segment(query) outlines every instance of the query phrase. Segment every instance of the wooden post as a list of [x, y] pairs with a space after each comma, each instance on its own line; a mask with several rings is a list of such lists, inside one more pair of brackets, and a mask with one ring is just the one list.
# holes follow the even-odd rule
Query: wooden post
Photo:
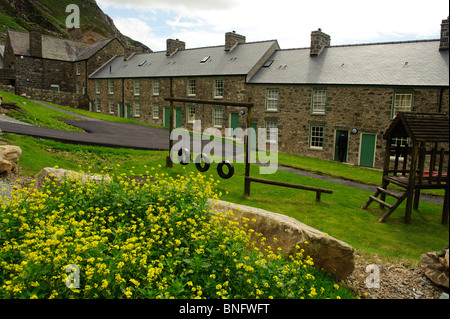
[[[173, 166], [173, 162], [171, 159], [171, 153], [173, 145], [173, 139], [172, 141], [171, 136], [173, 129], [173, 117], [172, 119], [174, 108], [174, 101], [170, 101], [170, 106], [169, 125], [169, 155], [166, 159], [166, 167], [172, 168]], [[172, 78], [170, 78], [170, 97], [173, 98], [172, 82]]]
[[[426, 156], [426, 144], [422, 142], [420, 143], [419, 152], [419, 163], [418, 161], [419, 169], [418, 167], [419, 173], [418, 171], [419, 177], [418, 175], [419, 180], [418, 181], [419, 185], [422, 185], [423, 181], [423, 177], [424, 167]], [[419, 187], [415, 190], [414, 203], [413, 208], [414, 210], [418, 210], [419, 205], [421, 188]]]
[[[253, 107], [248, 107], [247, 112], [248, 110], [247, 117], [247, 130], [248, 134], [244, 137], [245, 153], [245, 176], [244, 189], [244, 193], [246, 196], [250, 196], [250, 187], [251, 183], [250, 179], [247, 178], [250, 177], [250, 153], [251, 143], [252, 125], [251, 127], [252, 119], [252, 111]], [[249, 97], [249, 103], [253, 103], [253, 98]]]
[[409, 185], [407, 191], [407, 200], [405, 214], [405, 218], [404, 222], [409, 225], [411, 218], [411, 212], [413, 207], [414, 191], [417, 172], [417, 165], [419, 149], [419, 144], [415, 143], [412, 149], [412, 157], [410, 167]]
[[[382, 187], [383, 189], [387, 189], [389, 182], [386, 181], [385, 178], [388, 174], [390, 166], [390, 153], [391, 141], [391, 137], [389, 136], [386, 140], [386, 144], [384, 158], [383, 172], [382, 183]], [[386, 200], [386, 195], [385, 193], [381, 193], [380, 198], [384, 203]], [[384, 209], [384, 206], [380, 204], [380, 207]]]

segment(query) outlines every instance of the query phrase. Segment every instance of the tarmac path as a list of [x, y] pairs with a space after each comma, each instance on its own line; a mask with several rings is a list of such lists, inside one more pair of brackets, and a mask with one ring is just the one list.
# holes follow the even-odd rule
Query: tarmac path
[[[39, 127], [27, 124], [4, 116], [0, 116], [0, 129], [4, 132], [35, 137], [45, 139], [49, 139], [67, 143], [100, 146], [119, 148], [129, 148], [145, 150], [169, 150], [169, 130], [132, 123], [120, 123], [107, 121], [84, 116], [72, 112], [59, 109], [39, 101], [35, 102], [47, 107], [55, 109], [81, 119], [82, 120], [64, 120], [65, 123], [82, 129], [86, 132], [72, 132]], [[331, 177], [319, 175], [290, 167], [278, 166], [278, 169], [304, 176], [321, 179], [327, 181], [373, 192], [376, 190], [376, 186], [371, 186]], [[233, 147], [230, 153], [230, 147], [221, 147], [224, 157], [231, 160], [236, 159], [243, 161], [244, 148], [240, 147]], [[421, 200], [439, 203], [443, 203], [443, 199], [437, 197], [421, 195]], [[200, 137], [191, 137], [191, 150], [193, 141], [199, 141]], [[202, 147], [210, 143], [218, 143], [213, 141], [202, 141]]]

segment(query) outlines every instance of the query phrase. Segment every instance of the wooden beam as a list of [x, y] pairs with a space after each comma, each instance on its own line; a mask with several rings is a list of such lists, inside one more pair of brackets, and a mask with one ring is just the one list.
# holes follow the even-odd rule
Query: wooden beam
[[251, 102], [234, 102], [218, 100], [204, 100], [198, 99], [180, 98], [176, 98], [170, 97], [172, 98], [165, 98], [165, 101], [172, 102], [180, 102], [189, 103], [204, 104], [215, 105], [228, 106], [241, 107], [252, 108], [255, 104]]

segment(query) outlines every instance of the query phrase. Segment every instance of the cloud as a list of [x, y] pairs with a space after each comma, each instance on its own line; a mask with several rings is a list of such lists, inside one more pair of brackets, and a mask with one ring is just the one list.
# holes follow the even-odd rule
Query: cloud
[[[291, 0], [279, 0], [275, 1], [263, 0], [135, 0], [98, 0], [100, 7], [127, 8], [129, 12], [134, 11], [139, 13], [141, 22], [147, 23], [148, 29], [141, 29], [136, 38], [145, 36], [139, 33], [146, 33], [145, 37], [153, 42], [163, 40], [160, 44], [154, 45], [144, 42], [153, 49], [165, 50], [165, 38], [178, 38], [186, 43], [186, 47], [221, 45], [224, 41], [224, 33], [234, 30], [238, 33], [246, 36], [248, 42], [277, 39], [282, 48], [308, 47], [310, 43], [310, 32], [319, 28], [331, 36], [331, 45], [393, 41], [439, 38], [441, 20], [447, 18], [449, 7], [447, 0], [433, 0], [433, 5], [422, 0], [382, 0], [368, 2], [359, 0], [323, 0], [318, 2]], [[133, 37], [129, 26], [122, 24], [123, 29], [117, 26], [123, 33]], [[151, 22], [144, 15], [159, 17]], [[115, 10], [116, 15], [120, 17], [120, 10]], [[112, 16], [115, 22], [118, 17]]]
[[175, 10], [179, 9], [188, 10], [199, 10], [203, 11], [218, 10], [231, 9], [237, 4], [237, 0], [188, 0], [190, 1], [182, 0], [135, 0], [131, 1], [117, 0], [98, 0], [99, 5], [103, 7], [113, 6], [120, 7], [136, 8], [147, 9], [170, 9]]
[[125, 35], [146, 45], [151, 49], [155, 51], [161, 49], [161, 43], [165, 43], [165, 39], [154, 32], [154, 30], [144, 21], [140, 19], [131, 17], [119, 17], [113, 20], [117, 28]]

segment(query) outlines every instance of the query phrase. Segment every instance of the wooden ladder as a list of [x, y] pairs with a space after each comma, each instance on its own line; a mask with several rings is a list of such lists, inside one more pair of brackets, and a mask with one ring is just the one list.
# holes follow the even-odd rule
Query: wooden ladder
[[[370, 195], [368, 200], [361, 209], [367, 209], [370, 204], [374, 201], [378, 202], [382, 208], [386, 207], [389, 209], [379, 220], [379, 222], [384, 222], [392, 213], [407, 197], [408, 192], [406, 191], [402, 194], [397, 194], [393, 192], [389, 191], [382, 187], [378, 187], [377, 190], [374, 195]], [[398, 200], [392, 205], [391, 205], [387, 203], [383, 200], [378, 198], [379, 194], [387, 195], [395, 198]]]

